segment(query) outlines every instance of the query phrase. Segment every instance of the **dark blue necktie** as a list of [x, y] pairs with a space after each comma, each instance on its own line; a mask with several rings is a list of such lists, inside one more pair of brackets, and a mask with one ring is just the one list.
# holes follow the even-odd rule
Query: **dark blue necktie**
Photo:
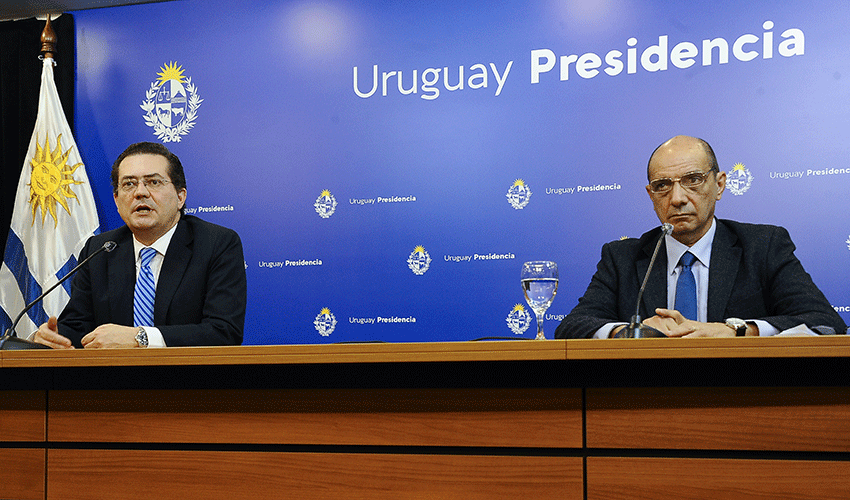
[[155, 292], [155, 287], [153, 275], [150, 264], [157, 251], [152, 248], [144, 248], [140, 250], [141, 264], [137, 280], [134, 296], [134, 326], [153, 326], [153, 316]]
[[686, 318], [692, 320], [698, 320], [697, 310], [696, 284], [694, 275], [692, 271], [692, 265], [696, 261], [696, 257], [688, 251], [680, 259], [682, 269], [677, 282], [675, 302], [675, 309], [681, 313]]

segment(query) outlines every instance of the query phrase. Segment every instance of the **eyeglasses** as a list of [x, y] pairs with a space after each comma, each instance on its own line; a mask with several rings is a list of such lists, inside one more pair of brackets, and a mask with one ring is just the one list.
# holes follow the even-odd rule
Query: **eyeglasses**
[[695, 191], [704, 184], [710, 173], [717, 170], [713, 168], [708, 171], [704, 172], [699, 171], [688, 173], [678, 178], [664, 178], [651, 181], [648, 186], [652, 193], [658, 195], [664, 195], [670, 192], [676, 182], [679, 182], [680, 186], [691, 191]]
[[163, 188], [167, 184], [172, 181], [157, 177], [153, 177], [151, 178], [144, 178], [140, 180], [133, 178], [128, 178], [124, 180], [119, 184], [119, 188], [126, 193], [131, 193], [136, 191], [140, 183], [140, 182], [150, 191], [157, 191]]

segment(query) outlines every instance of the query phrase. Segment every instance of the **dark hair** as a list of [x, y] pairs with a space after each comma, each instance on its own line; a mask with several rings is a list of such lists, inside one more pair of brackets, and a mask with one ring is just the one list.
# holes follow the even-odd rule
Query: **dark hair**
[[[702, 148], [708, 159], [710, 167], [709, 171], [719, 172], [719, 166], [714, 152], [711, 146], [705, 140], [695, 137], [694, 138]], [[651, 181], [650, 176], [650, 166], [652, 158], [661, 147], [669, 141], [669, 140], [656, 147], [651, 155], [647, 165], [647, 177], [648, 181]]]
[[[143, 154], [147, 154], [163, 156], [167, 160], [168, 166], [168, 175], [175, 188], [178, 192], [182, 189], [186, 189], [186, 183], [184, 171], [181, 163], [178, 157], [162, 144], [150, 142], [140, 142], [128, 146], [118, 157], [112, 165], [111, 176], [111, 181], [114, 194], [118, 193], [118, 185], [119, 167], [122, 161], [128, 157]], [[180, 209], [181, 215], [185, 215], [185, 205]]]

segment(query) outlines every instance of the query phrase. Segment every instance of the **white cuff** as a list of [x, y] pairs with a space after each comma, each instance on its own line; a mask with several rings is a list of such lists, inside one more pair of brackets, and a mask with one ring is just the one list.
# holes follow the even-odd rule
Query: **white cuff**
[[162, 334], [158, 328], [145, 326], [145, 331], [148, 337], [148, 348], [161, 347], [167, 347], [163, 338]]

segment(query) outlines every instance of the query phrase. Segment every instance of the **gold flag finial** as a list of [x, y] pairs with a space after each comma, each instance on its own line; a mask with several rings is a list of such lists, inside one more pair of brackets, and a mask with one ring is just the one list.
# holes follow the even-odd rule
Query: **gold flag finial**
[[52, 27], [51, 21], [51, 17], [48, 13], [45, 26], [41, 35], [41, 43], [42, 41], [41, 51], [45, 58], [54, 58], [54, 53], [56, 50], [57, 37], [55, 32]]

